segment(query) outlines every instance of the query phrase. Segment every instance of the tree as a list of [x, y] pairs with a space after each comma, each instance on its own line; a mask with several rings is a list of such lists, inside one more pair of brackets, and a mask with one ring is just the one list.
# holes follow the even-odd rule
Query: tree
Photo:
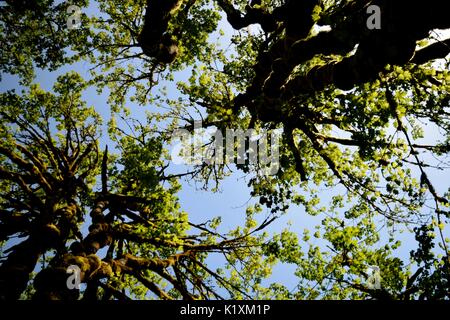
[[[257, 245], [263, 238], [253, 236], [261, 227], [252, 226], [252, 213], [248, 214], [247, 225], [242, 231], [235, 230], [234, 237], [221, 236], [212, 230], [217, 222], [201, 225], [191, 224], [177, 202], [176, 193], [180, 188], [175, 178], [164, 176], [165, 160], [161, 158], [163, 138], [154, 136], [147, 126], [134, 137], [124, 137], [117, 142], [121, 153], [109, 159], [107, 149], [101, 153], [98, 146], [100, 118], [93, 108], [88, 108], [80, 98], [86, 85], [76, 73], [70, 73], [59, 78], [53, 89], [55, 94], [47, 93], [34, 84], [28, 93], [21, 96], [11, 92], [2, 94], [2, 137], [4, 142], [1, 147], [2, 205], [2, 241], [15, 234], [26, 239], [5, 251], [8, 255], [1, 267], [1, 290], [3, 299], [18, 298], [27, 286], [29, 277], [40, 257], [49, 252], [52, 257], [50, 263], [41, 269], [33, 280], [35, 299], [78, 299], [78, 291], [66, 286], [68, 268], [73, 265], [80, 269], [80, 281], [88, 284], [83, 298], [97, 298], [101, 287], [103, 298], [129, 299], [123, 289], [136, 297], [144, 297], [147, 289], [160, 299], [221, 297], [207, 283], [216, 280], [235, 297], [246, 292], [206, 266], [204, 261], [209, 252], [219, 252], [236, 257], [236, 262], [246, 263], [246, 259], [256, 259], [255, 263], [264, 263], [257, 256], [262, 251]], [[202, 230], [199, 234], [186, 234], [189, 226]], [[173, 287], [166, 291], [160, 287], [163, 279]], [[97, 252], [106, 247], [106, 257], [101, 260]], [[100, 190], [95, 192], [97, 175], [101, 182]], [[84, 235], [81, 227], [88, 223], [88, 233]], [[193, 285], [188, 290], [187, 280]]]
[[[52, 94], [32, 85], [28, 93], [2, 93], [1, 132], [4, 137], [0, 151], [2, 190], [1, 237], [6, 241], [18, 234], [29, 238], [9, 249], [0, 269], [0, 291], [3, 298], [17, 298], [24, 291], [39, 259], [51, 251], [51, 261], [33, 279], [36, 298], [77, 298], [79, 293], [66, 288], [67, 267], [74, 264], [81, 269], [81, 280], [87, 285], [82, 298], [143, 297], [148, 291], [158, 298], [222, 298], [219, 287], [226, 288], [228, 298], [266, 297], [283, 299], [302, 298], [449, 299], [450, 259], [445, 227], [450, 219], [448, 192], [431, 179], [437, 170], [445, 171], [445, 158], [449, 151], [448, 118], [450, 79], [448, 59], [450, 39], [429, 42], [438, 29], [450, 29], [449, 4], [436, 0], [420, 2], [377, 0], [286, 0], [282, 1], [174, 0], [122, 1], [95, 1], [99, 14], [82, 16], [81, 29], [67, 30], [62, 27], [68, 4], [54, 5], [52, 1], [33, 1], [26, 8], [16, 1], [1, 9], [2, 39], [12, 44], [5, 51], [1, 70], [21, 76], [23, 85], [31, 82], [33, 66], [52, 69], [81, 59], [92, 64], [91, 80], [85, 82], [73, 72], [58, 79]], [[273, 176], [262, 175], [254, 163], [237, 164], [235, 168], [248, 176], [253, 197], [260, 202], [247, 210], [245, 226], [222, 236], [217, 231], [218, 219], [207, 225], [191, 225], [176, 199], [179, 177], [218, 183], [230, 172], [227, 164], [199, 163], [183, 174], [169, 175], [167, 149], [171, 132], [177, 128], [194, 130], [194, 117], [202, 117], [203, 125], [223, 131], [227, 128], [263, 130], [283, 129], [284, 133], [280, 149], [280, 170]], [[81, 90], [90, 86], [108, 90], [112, 116], [107, 128], [120, 153], [102, 152], [98, 146], [99, 116], [81, 103]], [[294, 205], [302, 206], [309, 215], [320, 216], [321, 222], [314, 234], [317, 244], [306, 229], [302, 239], [288, 229], [271, 236], [256, 234]], [[261, 285], [261, 280], [270, 274], [270, 267], [278, 262], [296, 264], [299, 283], [293, 292], [281, 284]], [[169, 110], [148, 112], [146, 122], [129, 119], [131, 132], [116, 122], [116, 118], [130, 118], [129, 102]], [[411, 248], [409, 263], [397, 256], [396, 250], [402, 246], [397, 229], [413, 228], [418, 248]], [[205, 262], [209, 252], [223, 252], [229, 271], [211, 270]], [[368, 268], [376, 265], [382, 278], [380, 287], [367, 286]], [[441, 132], [431, 143], [422, 143], [424, 122]], [[255, 215], [265, 207], [270, 214], [257, 226]], [[379, 28], [369, 27], [369, 19], [380, 19]], [[175, 98], [161, 86], [179, 89]], [[320, 189], [334, 189], [329, 201]], [[233, 36], [217, 29], [225, 26], [234, 30]], [[197, 235], [188, 234], [189, 226], [202, 231]], [[85, 224], [90, 224], [88, 235], [79, 232]], [[99, 249], [108, 248], [105, 257], [100, 259]], [[41, 25], [43, 33], [30, 28]], [[21, 49], [31, 54], [14, 54]]]

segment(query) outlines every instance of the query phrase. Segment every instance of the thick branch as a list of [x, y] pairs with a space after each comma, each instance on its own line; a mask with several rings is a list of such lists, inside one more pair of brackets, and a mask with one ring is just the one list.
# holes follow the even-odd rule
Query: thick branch
[[423, 64], [430, 61], [438, 59], [445, 58], [450, 52], [450, 38], [445, 40], [437, 42], [426, 47], [421, 49], [415, 53], [414, 57], [411, 62], [417, 64]]
[[260, 24], [262, 28], [265, 32], [274, 32], [277, 26], [277, 22], [274, 17], [274, 16], [268, 13], [259, 7], [253, 7], [249, 5], [246, 8], [246, 14], [244, 14], [235, 8], [232, 3], [228, 0], [217, 0], [218, 4], [226, 14], [228, 21], [234, 29], [238, 30], [246, 27], [252, 24]]
[[177, 42], [167, 33], [170, 20], [180, 8], [184, 0], [148, 0], [143, 28], [138, 38], [139, 44], [146, 55], [153, 58], [162, 63], [169, 63], [175, 60], [178, 53], [178, 49]]

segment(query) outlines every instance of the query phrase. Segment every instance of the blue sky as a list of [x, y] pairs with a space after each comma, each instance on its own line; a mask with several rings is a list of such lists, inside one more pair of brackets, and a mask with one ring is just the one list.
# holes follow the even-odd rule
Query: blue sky
[[[250, 196], [250, 190], [247, 186], [243, 173], [237, 171], [221, 182], [220, 191], [215, 193], [202, 190], [193, 182], [182, 180], [182, 191], [178, 194], [183, 210], [189, 213], [190, 221], [200, 223], [217, 216], [222, 216], [221, 231], [228, 231], [244, 222], [246, 206], [256, 202]], [[268, 230], [278, 232], [290, 224], [289, 228], [298, 233], [300, 239], [304, 228], [313, 230], [315, 225], [319, 224], [323, 216], [312, 217], [306, 214], [304, 210], [297, 206], [293, 206], [286, 215], [275, 221]], [[88, 78], [90, 65], [84, 61], [72, 66], [65, 66], [55, 72], [38, 71], [35, 82], [40, 84], [45, 90], [50, 90], [57, 76], [66, 72], [74, 70], [80, 73], [83, 77]], [[107, 102], [108, 92], [99, 95], [94, 88], [89, 88], [83, 96], [88, 105], [93, 105], [104, 119], [106, 134], [106, 124], [110, 116], [110, 110]], [[287, 285], [290, 290], [296, 285], [297, 281], [294, 275], [295, 267], [282, 265], [275, 268], [269, 282], [280, 282]], [[448, 190], [449, 186], [448, 175], [435, 170], [429, 172], [431, 179], [435, 181], [438, 191], [443, 192]], [[399, 252], [399, 256], [406, 260], [409, 256], [409, 252], [415, 243], [411, 234], [406, 232], [398, 237], [405, 242]], [[3, 79], [0, 85], [2, 91], [10, 89], [19, 89], [17, 78], [9, 75], [2, 75]], [[427, 125], [425, 130], [426, 134], [425, 142], [432, 142], [440, 135], [433, 126]], [[132, 117], [137, 118], [143, 117], [146, 108], [128, 103], [132, 113]], [[225, 30], [224, 46], [228, 46], [228, 40], [234, 32], [225, 22], [220, 26]], [[177, 90], [173, 84], [167, 84], [170, 95], [176, 98]], [[218, 257], [211, 257], [210, 263], [219, 266], [223, 260]], [[113, 143], [104, 134], [101, 142], [103, 146], [107, 144], [112, 147]], [[320, 194], [323, 199], [330, 198], [333, 193], [325, 191]], [[184, 78], [191, 75], [186, 71], [178, 74], [176, 78]], [[180, 167], [172, 166], [173, 170], [179, 172]], [[382, 231], [383, 237], [387, 237], [386, 231]], [[442, 36], [447, 37], [450, 33], [446, 32]], [[91, 8], [88, 13], [96, 11]], [[269, 213], [264, 211], [262, 217]], [[446, 229], [446, 234], [450, 233]]]

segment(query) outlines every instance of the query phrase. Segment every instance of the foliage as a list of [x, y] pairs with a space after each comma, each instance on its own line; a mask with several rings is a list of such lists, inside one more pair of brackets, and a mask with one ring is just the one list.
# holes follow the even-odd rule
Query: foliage
[[[129, 1], [101, 0], [95, 2], [71, 1], [84, 9], [80, 29], [66, 29], [68, 3], [51, 1], [11, 2], [1, 9], [2, 72], [18, 76], [23, 90], [0, 93], [0, 234], [2, 261], [0, 268], [0, 297], [13, 300], [21, 296], [45, 299], [89, 299], [221, 299], [449, 299], [450, 263], [448, 244], [449, 191], [432, 177], [445, 177], [449, 147], [449, 76], [449, 39], [429, 44], [435, 29], [449, 29], [447, 5], [434, 0], [422, 5], [379, 0], [337, 1], [286, 1], [171, 0]], [[172, 131], [178, 128], [193, 130], [195, 118], [211, 129], [284, 130], [280, 151], [280, 170], [273, 176], [262, 175], [259, 166], [248, 162], [231, 166], [204, 162], [192, 165], [182, 174], [171, 172], [169, 151]], [[181, 188], [180, 179], [201, 182], [206, 190], [213, 181], [215, 190], [233, 171], [245, 175], [254, 201], [247, 207], [242, 225], [222, 233], [221, 216], [201, 224], [192, 223], [177, 195]], [[300, 235], [288, 227], [274, 232], [270, 227], [273, 221], [299, 208], [319, 223]], [[38, 69], [60, 72], [60, 67], [77, 69], [77, 60], [90, 66], [89, 80], [72, 71], [58, 77], [52, 90], [45, 91], [32, 81]], [[104, 126], [97, 106], [88, 107], [82, 98], [90, 87], [107, 94], [111, 115]], [[269, 281], [275, 265], [295, 265], [296, 287]], [[79, 292], [65, 287], [67, 266], [79, 265], [84, 286]], [[382, 30], [368, 30], [366, 8], [370, 3], [382, 7]], [[374, 265], [380, 270], [381, 284], [377, 287], [368, 285], [369, 271]], [[222, 255], [223, 266], [216, 269], [209, 266], [210, 258]], [[195, 152], [201, 153], [211, 144], [207, 143]], [[411, 239], [405, 241], [402, 233], [409, 233]]]

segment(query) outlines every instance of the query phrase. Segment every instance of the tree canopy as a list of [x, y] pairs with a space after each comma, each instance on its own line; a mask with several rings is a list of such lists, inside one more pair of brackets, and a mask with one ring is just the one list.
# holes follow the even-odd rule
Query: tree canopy
[[[0, 92], [0, 299], [83, 299], [88, 300], [171, 299], [450, 299], [450, 258], [448, 232], [450, 212], [447, 157], [450, 151], [450, 37], [440, 30], [450, 29], [449, 1], [331, 0], [101, 0], [95, 1], [9, 0], [0, 8], [1, 78], [14, 79], [16, 87]], [[279, 147], [279, 171], [268, 176], [250, 159], [234, 164], [210, 161], [191, 162], [182, 173], [174, 171], [170, 149], [177, 129], [193, 132], [198, 119], [204, 127], [223, 132], [227, 130], [283, 131]], [[225, 178], [238, 174], [245, 177], [252, 201], [242, 212], [242, 224], [225, 232], [220, 215], [202, 223], [193, 223], [194, 212], [185, 212], [178, 196], [183, 181], [196, 181], [205, 192], [216, 192]], [[272, 223], [295, 209], [321, 222], [300, 234], [289, 229], [271, 230]], [[295, 287], [269, 280], [273, 269], [277, 264], [294, 265]], [[76, 266], [82, 286], [76, 289], [68, 287], [68, 268]], [[40, 84], [43, 71], [58, 75], [53, 87], [44, 89]], [[208, 154], [213, 138], [197, 146], [196, 155]], [[98, 90], [96, 105], [87, 106], [86, 91]], [[369, 284], [373, 267], [379, 272], [380, 285]], [[212, 266], [211, 256], [222, 256], [223, 266]], [[84, 77], [78, 73], [82, 67], [90, 70]], [[99, 105], [108, 105], [107, 117]]]

